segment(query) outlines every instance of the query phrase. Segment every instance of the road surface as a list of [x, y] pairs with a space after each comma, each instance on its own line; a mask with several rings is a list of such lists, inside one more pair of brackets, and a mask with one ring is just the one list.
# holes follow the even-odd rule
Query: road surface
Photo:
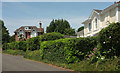
[[53, 66], [43, 63], [38, 62], [25, 59], [21, 56], [16, 56], [4, 54], [2, 56], [2, 70], [5, 71], [68, 71], [68, 70], [61, 68], [60, 68]]

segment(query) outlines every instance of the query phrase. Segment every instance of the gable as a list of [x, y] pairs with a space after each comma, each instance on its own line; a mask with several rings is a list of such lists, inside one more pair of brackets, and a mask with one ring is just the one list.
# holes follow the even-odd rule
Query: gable
[[101, 10], [98, 11], [94, 9], [91, 14], [89, 18], [92, 18], [96, 16], [99, 16]]

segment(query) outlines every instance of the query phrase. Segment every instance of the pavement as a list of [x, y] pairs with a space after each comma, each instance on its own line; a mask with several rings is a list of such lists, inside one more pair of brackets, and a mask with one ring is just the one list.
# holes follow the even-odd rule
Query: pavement
[[2, 54], [2, 70], [5, 71], [68, 71], [68, 70], [61, 68], [53, 66], [52, 66], [48, 64], [43, 63], [30, 60], [25, 59], [21, 56], [14, 56], [12, 55]]

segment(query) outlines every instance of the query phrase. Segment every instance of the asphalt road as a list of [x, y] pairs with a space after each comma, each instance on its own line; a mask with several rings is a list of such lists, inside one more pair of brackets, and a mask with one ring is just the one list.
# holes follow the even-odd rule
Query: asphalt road
[[4, 54], [2, 56], [2, 71], [68, 71], [68, 70], [61, 68], [53, 66], [43, 63], [38, 62], [25, 59], [21, 56], [16, 56]]

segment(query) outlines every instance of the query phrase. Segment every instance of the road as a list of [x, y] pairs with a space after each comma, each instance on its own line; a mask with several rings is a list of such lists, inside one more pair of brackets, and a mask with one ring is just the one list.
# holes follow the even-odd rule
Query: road
[[16, 56], [4, 54], [2, 56], [2, 70], [5, 71], [68, 71], [68, 70], [61, 68], [53, 66], [43, 63], [38, 62], [25, 59], [21, 56]]

